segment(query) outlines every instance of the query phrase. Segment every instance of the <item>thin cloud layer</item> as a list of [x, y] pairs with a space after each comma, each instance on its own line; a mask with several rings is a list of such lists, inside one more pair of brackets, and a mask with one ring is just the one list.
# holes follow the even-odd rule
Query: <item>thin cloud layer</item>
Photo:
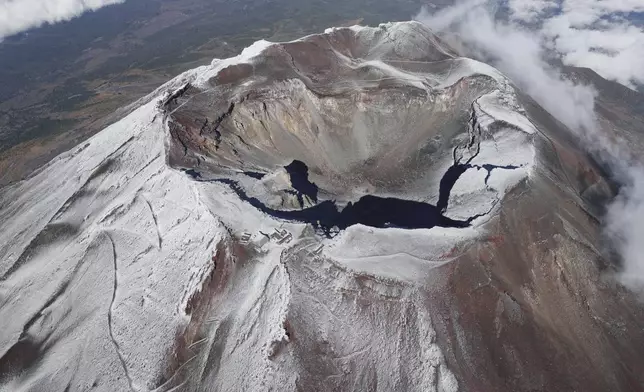
[[87, 11], [93, 11], [108, 5], [120, 3], [125, 0], [0, 0], [0, 39], [49, 23], [51, 24], [68, 20], [78, 16]]
[[553, 0], [508, 0], [508, 5], [512, 19], [530, 23], [537, 22], [540, 18], [559, 7], [558, 2]]
[[[511, 19], [508, 23], [495, 20], [483, 0], [469, 0], [435, 13], [424, 10], [415, 18], [435, 30], [457, 33], [470, 49], [490, 62], [548, 111], [571, 129], [589, 151], [610, 165], [624, 185], [620, 194], [609, 207], [604, 228], [606, 234], [612, 239], [624, 262], [624, 267], [619, 277], [624, 285], [638, 291], [644, 291], [644, 241], [640, 240], [644, 229], [644, 167], [635, 163], [629, 150], [621, 141], [607, 138], [598, 125], [594, 109], [596, 93], [590, 86], [577, 85], [561, 76], [561, 72], [544, 60], [549, 41]], [[540, 15], [538, 11], [532, 12], [530, 7], [523, 7], [523, 12], [532, 20]], [[614, 4], [611, 9], [623, 9], [629, 5], [629, 0], [621, 1], [621, 8]], [[620, 44], [605, 42], [605, 46], [620, 49]], [[604, 71], [617, 73], [621, 69], [619, 65]], [[587, 16], [580, 18], [585, 23], [592, 18]]]
[[550, 47], [560, 54], [563, 62], [568, 65], [579, 66], [591, 68], [607, 79], [614, 80], [631, 88], [644, 85], [644, 29], [628, 18], [635, 13], [644, 13], [644, 0], [509, 0], [510, 18], [516, 22], [541, 24], [540, 34]]
[[492, 64], [503, 72], [547, 110], [569, 127], [573, 129], [591, 129], [595, 128], [594, 103], [595, 92], [592, 87], [575, 84], [561, 77], [561, 74], [544, 60], [544, 50], [540, 38], [516, 25], [496, 21], [487, 9], [485, 0], [469, 0], [432, 14], [425, 9], [415, 18], [436, 31], [454, 31], [474, 50], [479, 52], [479, 57], [488, 59]]
[[642, 233], [644, 233], [644, 168], [638, 165], [628, 169], [625, 186], [609, 208], [606, 220], [605, 230], [613, 242], [616, 249], [624, 261], [624, 267], [619, 276], [621, 282], [632, 290], [644, 293], [644, 241], [642, 241]]

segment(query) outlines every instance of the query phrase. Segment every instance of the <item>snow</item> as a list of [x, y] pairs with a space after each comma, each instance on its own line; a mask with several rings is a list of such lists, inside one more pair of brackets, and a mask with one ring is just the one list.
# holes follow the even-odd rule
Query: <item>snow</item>
[[488, 181], [488, 186], [502, 195], [528, 177], [530, 172], [528, 168], [523, 167], [518, 169], [497, 169], [493, 170]]
[[[195, 86], [206, 89], [209, 89], [208, 81], [213, 77], [217, 75], [220, 70], [232, 65], [247, 63], [252, 64], [255, 58], [262, 55], [265, 50], [276, 44], [265, 40], [260, 40], [247, 47], [237, 56], [226, 59], [216, 59], [212, 61], [209, 67], [201, 67], [195, 70], [186, 72], [183, 77], [190, 79]], [[424, 25], [414, 22], [401, 22], [397, 23], [383, 24], [377, 28], [358, 26], [347, 27], [347, 29], [358, 35], [363, 34], [374, 35], [383, 30], [389, 30], [391, 34], [401, 36], [409, 36], [413, 38], [414, 28], [420, 28], [425, 29]], [[416, 80], [409, 75], [395, 69], [385, 64], [376, 56], [373, 60], [373, 65], [397, 76], [405, 75], [404, 79], [412, 79], [414, 85], [422, 89], [425, 88], [422, 82]], [[411, 48], [404, 47], [403, 49], [413, 54], [414, 45], [418, 45], [417, 38], [406, 44], [408, 40], [401, 38], [397, 40], [397, 45], [405, 44]], [[325, 34], [329, 34], [341, 29], [337, 28], [325, 29]], [[393, 45], [384, 39], [382, 45], [392, 46]], [[290, 42], [302, 41], [308, 38], [304, 37]]]
[[461, 220], [466, 220], [472, 216], [485, 214], [493, 208], [498, 198], [498, 194], [488, 189], [485, 183], [488, 173], [485, 169], [473, 167], [466, 170], [459, 178], [452, 189], [450, 196], [448, 208], [445, 215], [452, 219]]
[[420, 282], [427, 272], [428, 265], [435, 266], [440, 266], [444, 264], [443, 262], [429, 261], [417, 258], [405, 253], [398, 253], [396, 254], [388, 254], [377, 256], [370, 256], [355, 258], [350, 258], [336, 257], [333, 259], [340, 262], [346, 267], [352, 270], [372, 275], [379, 278], [385, 278], [413, 282]]
[[474, 168], [470, 168], [463, 173], [453, 187], [450, 195], [453, 196], [467, 194], [477, 192], [485, 189], [485, 180], [487, 176], [487, 171], [481, 168], [472, 167]]
[[[529, 176], [534, 165], [536, 152], [531, 139], [537, 128], [522, 114], [523, 110], [517, 102], [514, 91], [505, 79], [501, 77], [499, 88], [478, 98], [474, 105], [474, 114], [481, 133], [478, 152], [468, 164], [472, 166], [461, 175], [452, 188], [448, 208], [445, 215], [453, 219], [464, 220], [476, 216], [482, 216], [472, 223], [480, 226], [494, 210], [507, 192], [521, 181]], [[502, 126], [492, 127], [500, 123]]]
[[380, 60], [372, 60], [368, 61], [361, 62], [361, 66], [369, 66], [378, 69], [384, 73], [388, 77], [385, 79], [390, 79], [398, 81], [402, 81], [406, 82], [410, 85], [423, 90], [427, 89], [423, 82], [424, 78], [402, 71], [392, 66], [387, 64]]
[[[446, 88], [472, 75], [487, 75], [498, 85], [496, 90], [479, 98], [474, 111], [481, 129], [479, 153], [452, 189], [447, 216], [464, 219], [483, 214], [470, 228], [436, 228], [419, 230], [377, 229], [355, 224], [331, 239], [317, 237], [303, 224], [277, 220], [241, 201], [226, 184], [198, 181], [168, 166], [166, 161], [167, 125], [156, 104], [165, 92], [181, 89], [189, 83], [207, 92], [211, 78], [227, 66], [253, 62], [275, 43], [260, 40], [235, 57], [185, 72], [135, 104], [141, 107], [68, 153], [60, 155], [29, 179], [1, 193], [0, 272], [0, 296], [5, 303], [0, 308], [0, 358], [27, 334], [39, 343], [51, 338], [35, 376], [27, 371], [12, 381], [11, 390], [50, 389], [88, 389], [87, 381], [100, 380], [95, 391], [146, 390], [157, 387], [178, 339], [195, 317], [189, 309], [193, 298], [207, 290], [206, 284], [213, 274], [224, 281], [210, 304], [207, 334], [199, 344], [219, 348], [217, 372], [202, 377], [217, 390], [237, 384], [240, 390], [261, 390], [271, 385], [294, 390], [298, 356], [286, 349], [278, 361], [271, 360], [290, 338], [285, 326], [289, 318], [299, 314], [302, 322], [349, 353], [335, 359], [349, 370], [361, 353], [377, 358], [378, 372], [391, 369], [387, 357], [411, 355], [364, 313], [358, 299], [365, 295], [360, 284], [369, 285], [375, 296], [397, 296], [397, 312], [418, 314], [412, 328], [391, 318], [397, 333], [418, 338], [413, 351], [423, 359], [409, 371], [421, 388], [457, 392], [458, 382], [447, 366], [426, 308], [414, 305], [412, 313], [404, 306], [420, 303], [417, 288], [445, 274], [446, 267], [485, 232], [484, 224], [506, 193], [529, 175], [536, 160], [532, 137], [536, 129], [524, 116], [509, 82], [496, 69], [470, 59], [455, 59], [448, 73], [433, 80], [429, 76], [401, 71], [375, 56], [393, 47], [385, 42], [377, 42], [374, 57], [359, 64], [378, 69], [385, 76], [424, 90]], [[268, 204], [284, 203], [274, 194], [289, 184], [285, 171], [277, 171], [248, 188], [250, 194], [268, 200]], [[423, 25], [396, 23], [373, 28], [357, 26], [346, 28], [356, 34], [377, 36], [383, 29], [406, 38]], [[291, 236], [285, 241], [265, 240], [265, 235], [285, 230]], [[374, 300], [374, 307], [387, 316], [390, 305]], [[353, 324], [365, 326], [370, 333], [343, 330]], [[403, 49], [409, 51], [421, 44], [416, 36]], [[247, 247], [240, 251], [239, 239], [250, 236]], [[195, 359], [204, 370], [208, 356]], [[484, 165], [517, 167], [485, 170]], [[512, 126], [491, 127], [499, 119]], [[324, 310], [313, 314], [307, 304]]]
[[[481, 142], [479, 154], [470, 163], [473, 167], [469, 168], [456, 182], [450, 194], [449, 204], [445, 215], [453, 219], [464, 220], [477, 215], [491, 215], [495, 209], [501, 206], [500, 202], [507, 192], [530, 175], [535, 161], [535, 152], [534, 147], [523, 132], [506, 129], [494, 134], [494, 140], [485, 140]], [[492, 168], [489, 173], [483, 169], [483, 165], [501, 166]], [[486, 219], [480, 219], [472, 223], [478, 225], [484, 223]], [[515, 168], [503, 168], [503, 166], [511, 166]]]
[[502, 84], [509, 83], [505, 77], [496, 69], [484, 63], [467, 58], [458, 58], [454, 59], [450, 59], [451, 64], [448, 72], [436, 87], [442, 89], [453, 85], [464, 78], [471, 77], [477, 75], [489, 76], [500, 85]]
[[525, 133], [506, 128], [492, 134], [488, 140], [482, 140], [480, 144], [480, 153], [469, 163], [472, 165], [483, 165], [488, 164], [498, 166], [509, 166], [530, 167], [534, 164], [536, 151], [529, 137]]
[[[531, 123], [529, 119], [521, 113], [521, 109], [516, 102], [513, 94], [511, 95], [507, 93], [503, 94], [500, 90], [497, 90], [485, 95], [478, 100], [480, 110], [494, 119], [504, 121], [515, 126], [521, 130], [529, 134], [534, 134], [536, 130], [535, 126]], [[509, 106], [512, 110], [508, 110]]]
[[275, 44], [265, 40], [260, 40], [255, 42], [248, 47], [243, 50], [240, 56], [237, 57], [236, 60], [249, 60], [259, 55], [270, 46]]
[[[437, 227], [430, 229], [408, 230], [394, 228], [378, 229], [360, 225], [355, 225], [348, 228], [335, 238], [325, 241], [325, 255], [358, 271], [378, 276], [383, 270], [390, 278], [397, 274], [399, 279], [408, 280], [412, 278], [415, 270], [423, 269], [422, 263], [431, 267], [436, 267], [454, 258], [453, 249], [474, 239], [481, 233], [473, 228], [445, 228]], [[412, 266], [416, 265], [412, 271], [406, 271], [403, 267], [396, 271], [390, 269], [384, 270], [382, 264], [384, 260], [388, 260], [395, 255], [406, 255], [404, 263]], [[360, 259], [368, 259], [373, 262], [356, 262]]]
[[484, 95], [477, 100], [477, 113], [479, 120], [484, 121], [487, 116], [492, 121], [497, 120], [504, 121], [515, 126], [519, 129], [529, 134], [536, 133], [536, 128], [524, 114], [524, 110], [517, 101], [516, 94], [509, 80], [493, 67], [478, 61], [466, 58], [459, 58], [454, 60], [449, 72], [438, 87], [443, 88], [450, 86], [464, 78], [479, 75], [489, 76], [496, 81], [497, 86], [496, 90]]
[[[54, 160], [35, 176], [18, 185], [2, 215], [8, 227], [0, 233], [2, 273], [13, 271], [0, 285], [6, 303], [0, 310], [0, 356], [20, 339], [23, 327], [32, 316], [36, 322], [27, 331], [38, 342], [53, 331], [61, 337], [43, 356], [40, 371], [43, 379], [35, 379], [26, 374], [13, 381], [15, 390], [35, 388], [43, 381], [53, 390], [62, 390], [70, 379], [91, 380], [104, 373], [111, 376], [102, 379], [97, 389], [108, 391], [127, 389], [126, 379], [132, 388], [150, 389], [165, 366], [167, 352], [172, 350], [176, 335], [189, 319], [185, 309], [187, 299], [200, 289], [201, 282], [212, 268], [211, 261], [215, 247], [225, 235], [224, 228], [196, 197], [194, 184], [182, 174], [166, 167], [164, 155], [164, 127], [155, 102], [151, 102], [89, 140], [85, 144]], [[61, 371], [60, 355], [72, 363], [83, 359], [83, 367]], [[40, 232], [63, 228], [54, 241], [46, 240]]]
[[[262, 257], [262, 262], [248, 268], [244, 271], [233, 276], [225, 294], [211, 319], [210, 332], [203, 344], [206, 348], [221, 344], [222, 348], [217, 360], [220, 364], [218, 372], [212, 375], [204, 373], [204, 384], [216, 390], [227, 390], [233, 385], [240, 390], [263, 390], [266, 384], [288, 385], [289, 374], [280, 374], [272, 368], [272, 364], [267, 360], [274, 352], [275, 347], [274, 342], [288, 340], [283, 327], [290, 296], [290, 289], [287, 272], [280, 262], [280, 251], [274, 249]], [[220, 335], [222, 330], [228, 331], [225, 336]]]
[[324, 30], [324, 34], [331, 34], [335, 32], [345, 30], [349, 30], [355, 33], [359, 33], [371, 29], [370, 27], [366, 26], [356, 25], [352, 25], [354, 26], [338, 27], [331, 27]]
[[209, 80], [214, 77], [223, 69], [231, 65], [244, 64], [244, 63], [251, 64], [255, 58], [259, 56], [268, 48], [275, 44], [265, 40], [261, 40], [254, 43], [250, 46], [246, 48], [237, 56], [225, 59], [215, 59], [211, 62], [210, 67], [198, 69], [198, 72], [194, 73], [194, 77], [192, 84], [207, 91], [211, 87], [209, 84]]

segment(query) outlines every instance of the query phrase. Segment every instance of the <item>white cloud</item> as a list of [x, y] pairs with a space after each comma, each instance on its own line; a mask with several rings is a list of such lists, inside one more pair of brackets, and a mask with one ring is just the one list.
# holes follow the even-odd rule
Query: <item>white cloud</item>
[[642, 233], [644, 233], [644, 168], [638, 165], [628, 170], [628, 176], [625, 186], [610, 207], [606, 219], [606, 232], [613, 241], [616, 249], [624, 260], [624, 267], [619, 276], [622, 283], [626, 286], [636, 291], [644, 292], [644, 241], [642, 241]]
[[91, 11], [96, 10], [104, 6], [123, 2], [125, 0], [0, 0], [0, 40], [5, 37], [48, 23], [55, 23], [68, 20], [78, 16], [87, 11]]
[[556, 2], [552, 0], [509, 0], [510, 16], [513, 21], [531, 23], [540, 22], [542, 27], [539, 32], [549, 47], [559, 54], [564, 64], [591, 68], [604, 77], [618, 82], [631, 88], [644, 84], [644, 29], [631, 23], [625, 15], [636, 12], [644, 12], [644, 0], [560, 0]]
[[554, 48], [562, 54], [562, 60], [566, 64], [591, 68], [607, 79], [614, 80], [631, 88], [635, 88], [636, 84], [644, 84], [644, 32], [632, 27], [619, 28], [603, 31], [581, 30], [569, 30], [562, 32], [554, 38]]
[[[644, 230], [644, 167], [635, 163], [628, 148], [621, 141], [609, 138], [603, 133], [596, 120], [594, 109], [595, 91], [589, 86], [577, 85], [563, 78], [560, 72], [543, 59], [549, 37], [526, 30], [513, 21], [505, 23], [494, 20], [480, 0], [472, 0], [433, 14], [423, 10], [416, 18], [436, 30], [456, 32], [465, 43], [482, 57], [487, 59], [525, 92], [532, 96], [538, 103], [573, 131], [587, 150], [611, 166], [625, 185], [616, 200], [609, 206], [604, 231], [612, 239], [624, 262], [620, 280], [627, 287], [644, 291], [644, 241], [640, 238]], [[638, 31], [620, 30], [594, 32], [589, 28], [584, 31], [578, 31], [555, 43], [558, 49], [564, 51], [569, 61], [590, 62], [616, 78], [623, 77], [619, 73], [635, 78], [640, 74], [627, 63], [641, 64], [642, 58], [634, 58], [632, 52], [641, 42], [630, 35]], [[603, 9], [622, 10], [640, 3], [630, 0], [618, 1], [614, 3], [579, 0], [575, 3], [600, 3], [595, 9], [581, 11], [575, 15], [569, 13], [562, 16], [567, 19], [561, 31], [596, 22]], [[548, 23], [562, 23], [558, 16], [554, 16]], [[592, 51], [592, 47], [605, 50], [606, 54]]]
[[513, 19], [531, 23], [536, 21], [541, 17], [550, 12], [558, 7], [558, 3], [554, 0], [508, 0], [508, 5]]
[[594, 128], [594, 90], [587, 86], [576, 85], [565, 79], [544, 60], [544, 51], [540, 38], [516, 25], [495, 21], [486, 8], [484, 1], [472, 0], [459, 3], [452, 7], [433, 14], [425, 9], [415, 18], [437, 31], [449, 30], [459, 34], [463, 40], [483, 57], [491, 59], [492, 64], [508, 76], [521, 88], [529, 94], [547, 110], [569, 127], [575, 129]]

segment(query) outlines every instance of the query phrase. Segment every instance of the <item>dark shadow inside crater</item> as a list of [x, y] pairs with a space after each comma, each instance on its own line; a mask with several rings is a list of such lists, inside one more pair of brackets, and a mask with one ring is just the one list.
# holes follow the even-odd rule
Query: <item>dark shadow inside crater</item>
[[292, 187], [297, 193], [301, 205], [303, 205], [302, 196], [308, 196], [313, 202], [317, 202], [318, 188], [315, 184], [310, 181], [308, 177], [308, 168], [306, 164], [298, 160], [295, 160], [290, 164], [284, 167], [289, 175]]
[[[350, 202], [344, 208], [339, 209], [335, 201], [323, 201], [313, 206], [299, 210], [279, 210], [269, 207], [257, 198], [249, 196], [240, 184], [232, 179], [204, 179], [200, 173], [192, 169], [183, 171], [198, 181], [223, 183], [229, 186], [239, 198], [265, 213], [279, 219], [308, 223], [314, 226], [317, 230], [330, 237], [339, 230], [343, 230], [352, 225], [359, 224], [379, 228], [394, 227], [408, 229], [417, 229], [439, 227], [447, 227], [462, 228], [467, 227], [480, 215], [464, 220], [454, 220], [443, 215], [440, 207], [446, 206], [449, 198], [449, 192], [462, 173], [467, 169], [466, 165], [458, 165], [446, 173], [441, 183], [439, 206], [423, 202], [370, 195], [363, 196], [356, 202]], [[308, 167], [302, 161], [294, 161], [285, 168], [290, 175], [293, 188], [301, 195], [306, 195], [317, 203], [318, 186], [308, 180]]]

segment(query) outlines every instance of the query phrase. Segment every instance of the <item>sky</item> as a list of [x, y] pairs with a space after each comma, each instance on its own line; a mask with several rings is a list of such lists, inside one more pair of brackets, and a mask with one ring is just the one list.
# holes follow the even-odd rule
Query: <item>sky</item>
[[93, 11], [108, 5], [120, 3], [125, 0], [0, 0], [0, 40], [6, 37], [34, 28], [47, 24], [51, 24], [68, 20], [78, 16], [87, 11]]

